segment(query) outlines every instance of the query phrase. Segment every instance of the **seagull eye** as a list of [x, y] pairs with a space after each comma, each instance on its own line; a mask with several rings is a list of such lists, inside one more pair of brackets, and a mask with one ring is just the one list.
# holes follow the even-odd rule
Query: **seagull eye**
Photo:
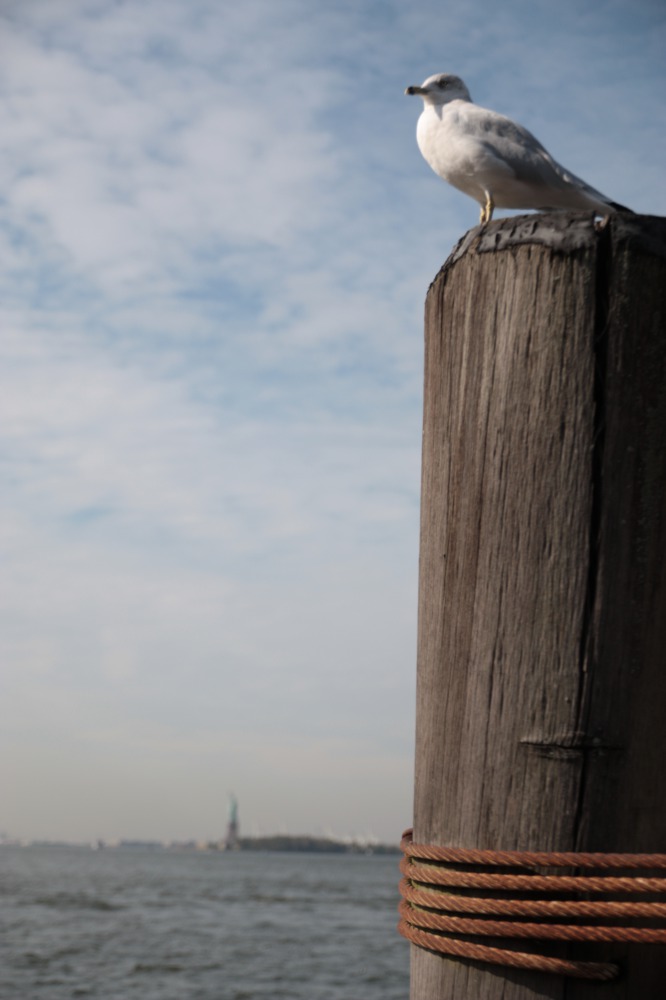
[[448, 81], [444, 79], [440, 79], [438, 82], [438, 87], [441, 89], [445, 89], [448, 85]]

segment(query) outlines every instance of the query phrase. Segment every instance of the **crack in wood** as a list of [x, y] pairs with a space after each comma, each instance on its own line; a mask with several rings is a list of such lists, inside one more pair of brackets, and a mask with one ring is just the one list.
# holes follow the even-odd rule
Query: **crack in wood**
[[[603, 472], [606, 422], [606, 384], [608, 357], [609, 288], [612, 268], [612, 234], [610, 225], [596, 230], [595, 295], [593, 338], [594, 374], [593, 396], [594, 404], [591, 462], [591, 500], [589, 525], [587, 578], [579, 647], [579, 680], [575, 713], [575, 725], [579, 732], [586, 733], [588, 729], [594, 675], [598, 653], [594, 628], [601, 542], [603, 499]], [[578, 844], [584, 833], [582, 829], [587, 787], [587, 756], [584, 752], [581, 759], [581, 771], [573, 827], [574, 843]]]
[[544, 758], [561, 760], [584, 761], [587, 756], [605, 756], [610, 753], [623, 753], [623, 747], [603, 742], [597, 739], [589, 740], [582, 739], [579, 735], [554, 739], [520, 739], [519, 744], [527, 751]]

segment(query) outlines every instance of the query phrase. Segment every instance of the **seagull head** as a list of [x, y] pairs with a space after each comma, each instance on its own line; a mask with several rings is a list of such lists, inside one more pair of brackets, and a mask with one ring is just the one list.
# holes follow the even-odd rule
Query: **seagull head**
[[426, 104], [441, 105], [457, 100], [472, 101], [468, 89], [460, 78], [450, 74], [442, 73], [433, 75], [424, 81], [421, 86], [408, 86], [405, 93], [409, 95], [420, 95]]

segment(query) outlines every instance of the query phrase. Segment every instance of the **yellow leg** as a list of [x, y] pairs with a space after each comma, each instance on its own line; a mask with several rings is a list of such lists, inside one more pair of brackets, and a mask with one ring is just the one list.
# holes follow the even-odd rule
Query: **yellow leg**
[[485, 224], [491, 221], [494, 209], [494, 203], [491, 194], [486, 191], [486, 201], [484, 206], [482, 207], [480, 215], [480, 223]]

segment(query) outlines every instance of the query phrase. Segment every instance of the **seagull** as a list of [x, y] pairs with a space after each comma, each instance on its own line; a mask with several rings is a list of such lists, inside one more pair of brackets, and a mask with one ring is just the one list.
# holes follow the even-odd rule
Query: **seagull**
[[612, 212], [631, 212], [631, 210], [611, 200], [559, 164], [527, 129], [500, 114], [474, 104], [466, 86], [458, 76], [442, 73], [431, 76], [420, 86], [408, 86], [405, 94], [422, 96], [425, 105], [417, 123], [417, 143], [423, 156], [433, 170], [447, 182], [476, 200], [481, 205], [480, 222], [485, 225], [492, 219], [494, 208], [531, 209], [546, 211], [587, 209], [605, 217]]

